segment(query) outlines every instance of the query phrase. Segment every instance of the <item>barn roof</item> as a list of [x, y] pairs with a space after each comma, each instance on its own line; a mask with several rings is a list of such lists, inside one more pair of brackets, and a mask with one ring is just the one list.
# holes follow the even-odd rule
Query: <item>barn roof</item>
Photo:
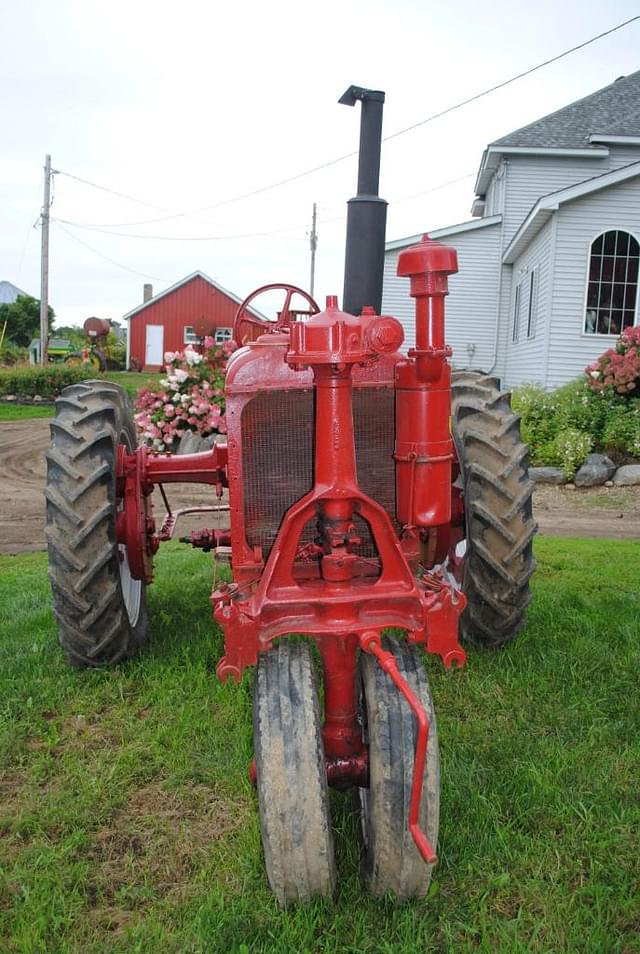
[[[197, 277], [201, 278], [240, 306], [242, 300], [201, 271], [197, 270], [182, 279], [146, 301], [137, 306], [122, 317], [127, 320], [138, 314], [164, 297], [170, 294]], [[255, 309], [251, 308], [248, 310], [260, 317], [264, 317]]]

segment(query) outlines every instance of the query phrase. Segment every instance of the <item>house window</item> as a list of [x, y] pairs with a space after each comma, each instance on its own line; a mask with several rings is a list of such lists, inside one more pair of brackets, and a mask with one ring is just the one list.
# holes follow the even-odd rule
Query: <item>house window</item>
[[626, 231], [612, 230], [599, 235], [591, 244], [587, 290], [585, 322], [585, 333], [619, 335], [626, 328], [634, 325], [637, 298], [640, 246], [637, 240]]
[[512, 342], [517, 342], [519, 338], [519, 325], [520, 313], [521, 291], [522, 282], [515, 287], [515, 295], [513, 315]]
[[194, 331], [193, 326], [184, 326], [184, 344], [199, 344], [200, 338]]
[[529, 294], [527, 314], [527, 338], [531, 338], [535, 336], [536, 311], [537, 305], [537, 272], [535, 269], [530, 272], [529, 287]]
[[232, 328], [226, 327], [220, 327], [215, 329], [215, 334], [214, 339], [216, 345], [220, 345], [232, 339]]

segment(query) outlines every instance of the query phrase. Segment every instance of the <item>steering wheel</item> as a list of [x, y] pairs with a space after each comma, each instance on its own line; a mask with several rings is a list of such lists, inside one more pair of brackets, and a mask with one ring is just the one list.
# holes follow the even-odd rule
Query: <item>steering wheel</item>
[[[288, 330], [292, 322], [300, 316], [310, 316], [318, 313], [320, 309], [315, 300], [305, 291], [297, 286], [281, 283], [275, 283], [262, 286], [252, 292], [239, 306], [234, 318], [233, 331], [233, 340], [239, 347], [254, 341], [260, 336], [266, 333], [272, 333]], [[273, 290], [281, 290], [285, 292], [285, 297], [282, 309], [278, 311], [276, 320], [272, 321], [249, 312], [249, 304], [261, 294]], [[309, 305], [309, 309], [291, 309], [291, 301], [294, 294], [299, 294]]]

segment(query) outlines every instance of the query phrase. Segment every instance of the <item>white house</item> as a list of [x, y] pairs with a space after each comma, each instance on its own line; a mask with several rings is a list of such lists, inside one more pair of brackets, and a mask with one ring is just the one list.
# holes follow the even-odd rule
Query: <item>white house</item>
[[[530, 381], [554, 388], [579, 375], [587, 365], [612, 344], [623, 329], [640, 322], [638, 283], [640, 246], [640, 70], [487, 146], [477, 176], [471, 221], [430, 231], [430, 235], [458, 249], [459, 274], [450, 278], [447, 305], [447, 339], [454, 349], [454, 366], [494, 372], [507, 387]], [[414, 310], [407, 279], [396, 277], [397, 253], [421, 239], [419, 234], [386, 243], [383, 312], [400, 318], [410, 347], [414, 339]]]

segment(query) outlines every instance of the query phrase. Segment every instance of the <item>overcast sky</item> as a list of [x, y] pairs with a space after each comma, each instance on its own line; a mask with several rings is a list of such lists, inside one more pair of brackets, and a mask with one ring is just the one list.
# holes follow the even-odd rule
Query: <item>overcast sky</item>
[[[348, 159], [289, 184], [240, 201], [227, 201], [357, 150], [360, 111], [336, 104], [350, 83], [386, 91], [383, 135], [388, 136], [640, 13], [637, 0], [519, 0], [433, 2], [414, 0], [255, 2], [108, 0], [61, 0], [46, 2], [0, 0], [0, 145], [0, 276], [39, 298], [40, 232], [32, 227], [41, 208], [43, 155], [50, 151], [54, 168], [148, 203], [127, 201], [60, 174], [55, 176], [52, 222], [50, 296], [59, 324], [79, 324], [90, 315], [118, 319], [142, 300], [142, 283], [152, 281], [156, 293], [198, 268], [239, 296], [268, 281], [309, 285], [309, 232], [313, 202], [318, 202], [317, 298], [342, 291], [346, 200], [355, 193], [356, 159]], [[475, 177], [485, 144], [640, 68], [640, 20], [623, 29], [468, 106], [382, 144], [381, 194], [389, 201], [387, 236], [389, 240], [469, 219]]]

